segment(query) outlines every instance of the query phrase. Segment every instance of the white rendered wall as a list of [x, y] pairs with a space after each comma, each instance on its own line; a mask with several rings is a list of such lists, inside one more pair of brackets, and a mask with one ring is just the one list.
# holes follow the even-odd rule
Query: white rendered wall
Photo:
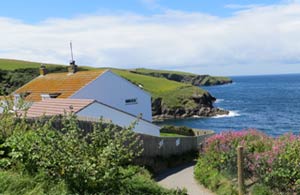
[[[123, 112], [99, 103], [95, 102], [90, 105], [82, 110], [76, 113], [79, 117], [97, 118], [103, 117], [103, 119], [107, 120], [111, 120], [112, 123], [122, 127], [126, 127], [130, 126], [133, 122], [137, 121], [137, 118], [129, 114], [127, 114]], [[147, 121], [143, 120], [139, 120], [137, 124], [134, 129], [135, 132], [154, 136], [160, 136], [160, 127], [153, 124]]]
[[[141, 113], [144, 120], [152, 121], [151, 97], [148, 93], [131, 83], [125, 79], [115, 74], [110, 71], [105, 71], [102, 75], [92, 82], [75, 93], [71, 98], [80, 99], [94, 99], [98, 101], [126, 112], [137, 116]], [[137, 100], [137, 104], [126, 105], [125, 100], [128, 99], [134, 99], [135, 97]]]

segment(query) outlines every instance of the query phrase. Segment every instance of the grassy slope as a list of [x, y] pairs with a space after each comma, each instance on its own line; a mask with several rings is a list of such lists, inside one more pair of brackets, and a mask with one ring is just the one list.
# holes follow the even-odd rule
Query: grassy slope
[[128, 71], [122, 70], [112, 70], [117, 74], [136, 84], [141, 84], [145, 90], [151, 93], [154, 98], [162, 97], [165, 104], [169, 107], [181, 107], [184, 103], [186, 107], [195, 107], [194, 102], [189, 99], [193, 94], [203, 95], [206, 91], [194, 86], [187, 84], [177, 82], [168, 80], [164, 78], [157, 78], [149, 76], [137, 74]]
[[[41, 64], [42, 63], [33, 62], [18, 60], [4, 59], [0, 59], [0, 69], [5, 70], [26, 69], [24, 68], [39, 68]], [[52, 64], [48, 65], [47, 63], [47, 66], [66, 66], [64, 65]]]
[[[10, 70], [8, 71], [19, 69], [34, 68], [38, 68], [42, 65], [41, 64], [40, 62], [33, 62], [20, 60], [6, 59], [1, 59], [0, 57], [0, 69], [5, 70]], [[61, 66], [66, 66], [68, 65], [60, 64], [49, 64], [45, 63], [47, 67], [53, 68]], [[84, 69], [93, 69], [92, 67], [84, 66], [79, 66], [82, 67]]]

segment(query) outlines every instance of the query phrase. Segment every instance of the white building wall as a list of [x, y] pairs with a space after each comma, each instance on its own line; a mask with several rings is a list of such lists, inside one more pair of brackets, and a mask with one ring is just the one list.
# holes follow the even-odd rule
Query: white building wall
[[[130, 126], [133, 122], [137, 121], [137, 118], [131, 115], [115, 109], [102, 104], [97, 102], [95, 102], [90, 105], [82, 110], [76, 113], [78, 117], [98, 118], [103, 117], [103, 119], [112, 121], [112, 123], [118, 125], [122, 127], [126, 127]], [[160, 134], [160, 127], [153, 124], [147, 121], [143, 120], [138, 120], [138, 122], [134, 129], [135, 132], [154, 136], [159, 136]]]
[[[98, 101], [126, 112], [132, 114], [136, 116], [142, 114], [142, 118], [149, 121], [152, 121], [151, 96], [151, 95], [146, 92], [128, 81], [120, 76], [116, 75], [110, 71], [106, 71], [102, 75], [92, 82], [75, 93], [71, 98], [82, 99], [94, 99]], [[136, 99], [138, 103], [134, 104], [126, 104], [125, 101], [130, 99]]]

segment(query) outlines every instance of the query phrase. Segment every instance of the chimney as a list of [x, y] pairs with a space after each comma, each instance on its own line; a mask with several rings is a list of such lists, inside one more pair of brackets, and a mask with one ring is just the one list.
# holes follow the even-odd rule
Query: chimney
[[68, 70], [69, 74], [73, 74], [77, 72], [77, 65], [75, 63], [74, 56], [73, 58], [73, 53], [72, 42], [70, 42], [71, 57], [70, 66], [69, 65]]
[[47, 70], [45, 65], [43, 64], [41, 64], [39, 71], [40, 72], [40, 76], [45, 76], [47, 74]]
[[78, 69], [77, 65], [76, 65], [74, 60], [71, 60], [70, 64], [68, 68], [68, 70], [69, 74], [73, 74], [77, 72], [77, 67]]

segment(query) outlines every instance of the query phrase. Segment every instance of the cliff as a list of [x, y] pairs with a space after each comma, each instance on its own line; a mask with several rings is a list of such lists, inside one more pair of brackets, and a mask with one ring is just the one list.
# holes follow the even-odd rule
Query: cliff
[[[224, 115], [229, 114], [229, 111], [224, 110], [217, 108], [213, 107], [213, 103], [216, 99], [208, 93], [206, 93], [202, 95], [192, 95], [192, 96], [188, 98], [188, 102], [186, 99], [182, 99], [181, 104], [182, 102], [182, 106], [175, 107], [171, 107], [169, 106], [165, 103], [163, 98], [153, 98], [152, 103], [152, 111], [153, 119], [154, 121], [158, 121], [168, 119], [178, 119], [182, 118], [199, 117], [210, 117], [218, 115]], [[192, 102], [193, 106], [187, 104]]]

